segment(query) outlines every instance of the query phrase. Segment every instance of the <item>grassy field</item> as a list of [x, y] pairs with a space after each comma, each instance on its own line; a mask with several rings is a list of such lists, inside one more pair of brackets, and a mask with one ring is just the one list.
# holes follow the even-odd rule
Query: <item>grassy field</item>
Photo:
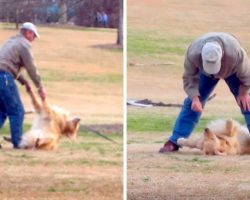
[[[128, 98], [141, 100], [147, 98], [155, 102], [182, 104], [185, 95], [182, 84], [183, 63], [186, 49], [192, 40], [207, 32], [222, 31], [231, 33], [238, 37], [248, 53], [250, 50], [249, 22], [250, 18], [248, 12], [250, 2], [242, 0], [236, 2], [231, 0], [205, 1], [192, 0], [188, 1], [157, 0], [137, 1], [128, 0]], [[158, 107], [148, 108], [139, 108], [128, 106], [127, 122], [128, 126], [128, 199], [132, 200], [157, 199], [250, 199], [250, 180], [248, 175], [250, 156], [204, 157], [200, 151], [183, 148], [178, 153], [162, 155], [157, 152], [169, 136], [180, 108], [168, 108]], [[202, 132], [206, 124], [212, 120], [220, 118], [232, 118], [244, 123], [243, 118], [235, 101], [225, 83], [221, 81], [215, 89], [216, 97], [206, 105], [200, 122], [191, 137], [198, 137]]]
[[[116, 30], [108, 29], [72, 29], [60, 27], [38, 27], [41, 38], [35, 41], [32, 45], [34, 56], [46, 90], [48, 101], [70, 112], [72, 116], [80, 116], [82, 125], [123, 124], [122, 101], [123, 97], [122, 84], [123, 78], [122, 71], [122, 50], [114, 45], [116, 40]], [[13, 150], [11, 145], [0, 140], [3, 147], [0, 151], [1, 175], [0, 188], [0, 199], [17, 200], [27, 199], [50, 200], [67, 200], [71, 199], [84, 200], [95, 200], [122, 199], [123, 193], [123, 135], [121, 131], [111, 133], [107, 136], [119, 143], [113, 144], [91, 132], [81, 130], [78, 134], [77, 142], [72, 142], [64, 138], [60, 143], [58, 150], [52, 152], [29, 150]], [[0, 24], [0, 44], [17, 32], [12, 25]], [[19, 86], [22, 99], [24, 103], [25, 110], [29, 111], [31, 107], [30, 99], [23, 88]], [[33, 115], [25, 115], [25, 130], [29, 129]], [[1, 136], [10, 134], [7, 122], [1, 131]]]

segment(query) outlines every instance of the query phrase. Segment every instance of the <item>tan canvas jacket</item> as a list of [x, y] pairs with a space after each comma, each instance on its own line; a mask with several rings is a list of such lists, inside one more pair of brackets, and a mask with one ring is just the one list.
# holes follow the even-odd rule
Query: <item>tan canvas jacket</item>
[[219, 78], [224, 79], [235, 73], [239, 79], [241, 84], [240, 83], [239, 93], [243, 94], [247, 93], [250, 87], [250, 62], [246, 52], [235, 37], [229, 34], [225, 33], [209, 33], [194, 41], [189, 47], [187, 51], [185, 60], [184, 65], [184, 72], [183, 77], [184, 89], [188, 96], [191, 98], [195, 96], [199, 96], [198, 86], [199, 80], [199, 72], [204, 70], [203, 69], [201, 55], [202, 48], [205, 43], [208, 42], [214, 41], [218, 42], [221, 46], [223, 51], [223, 55], [221, 64], [221, 68], [219, 72], [214, 78]]
[[8, 72], [13, 75], [14, 78], [18, 80], [23, 85], [26, 81], [22, 75], [21, 74], [22, 68], [26, 69], [28, 74], [34, 83], [37, 88], [38, 88], [42, 87], [41, 83], [41, 79], [34, 62], [33, 55], [31, 51], [31, 44], [23, 35], [19, 34], [17, 35], [12, 37], [1, 47], [0, 52], [0, 70], [3, 70]]

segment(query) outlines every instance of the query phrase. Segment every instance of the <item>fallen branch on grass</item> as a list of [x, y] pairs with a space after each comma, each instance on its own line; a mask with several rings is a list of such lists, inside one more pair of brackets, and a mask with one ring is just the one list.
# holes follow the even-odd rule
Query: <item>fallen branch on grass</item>
[[140, 107], [151, 107], [155, 106], [166, 107], [180, 107], [183, 105], [179, 104], [174, 104], [170, 103], [166, 104], [162, 102], [157, 102], [159, 103], [153, 102], [152, 101], [148, 99], [144, 99], [142, 100], [129, 100], [127, 101], [127, 105], [135, 106]]
[[[162, 107], [182, 107], [182, 104], [178, 104], [168, 103], [167, 104], [162, 102], [154, 102], [148, 99], [145, 99], [141, 100], [129, 100], [127, 101], [127, 105], [141, 107], [157, 107], [155, 106]], [[209, 97], [208, 100], [209, 101], [213, 99], [214, 97], [215, 99], [216, 93], [215, 93]]]

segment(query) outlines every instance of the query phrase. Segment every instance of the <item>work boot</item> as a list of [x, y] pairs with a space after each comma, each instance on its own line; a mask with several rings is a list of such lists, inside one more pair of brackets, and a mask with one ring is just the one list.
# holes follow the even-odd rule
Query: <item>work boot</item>
[[159, 153], [166, 153], [178, 151], [179, 147], [179, 146], [169, 140], [170, 141], [167, 141], [164, 145], [159, 151]]

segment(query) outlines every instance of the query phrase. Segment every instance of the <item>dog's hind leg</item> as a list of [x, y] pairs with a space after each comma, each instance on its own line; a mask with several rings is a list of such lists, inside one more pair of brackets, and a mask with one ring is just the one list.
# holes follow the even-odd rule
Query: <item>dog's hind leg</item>
[[41, 103], [35, 95], [33, 91], [32, 90], [28, 92], [31, 98], [32, 103], [36, 112], [39, 113], [44, 112], [48, 114], [49, 116], [52, 112], [50, 108], [49, 104], [46, 99], [43, 101]]
[[236, 135], [237, 131], [237, 129], [232, 119], [228, 119], [226, 122], [226, 124], [227, 136], [232, 137], [234, 137]]
[[38, 100], [33, 91], [32, 90], [28, 92], [31, 98], [32, 103], [36, 112], [40, 113], [41, 111], [41, 104]]

